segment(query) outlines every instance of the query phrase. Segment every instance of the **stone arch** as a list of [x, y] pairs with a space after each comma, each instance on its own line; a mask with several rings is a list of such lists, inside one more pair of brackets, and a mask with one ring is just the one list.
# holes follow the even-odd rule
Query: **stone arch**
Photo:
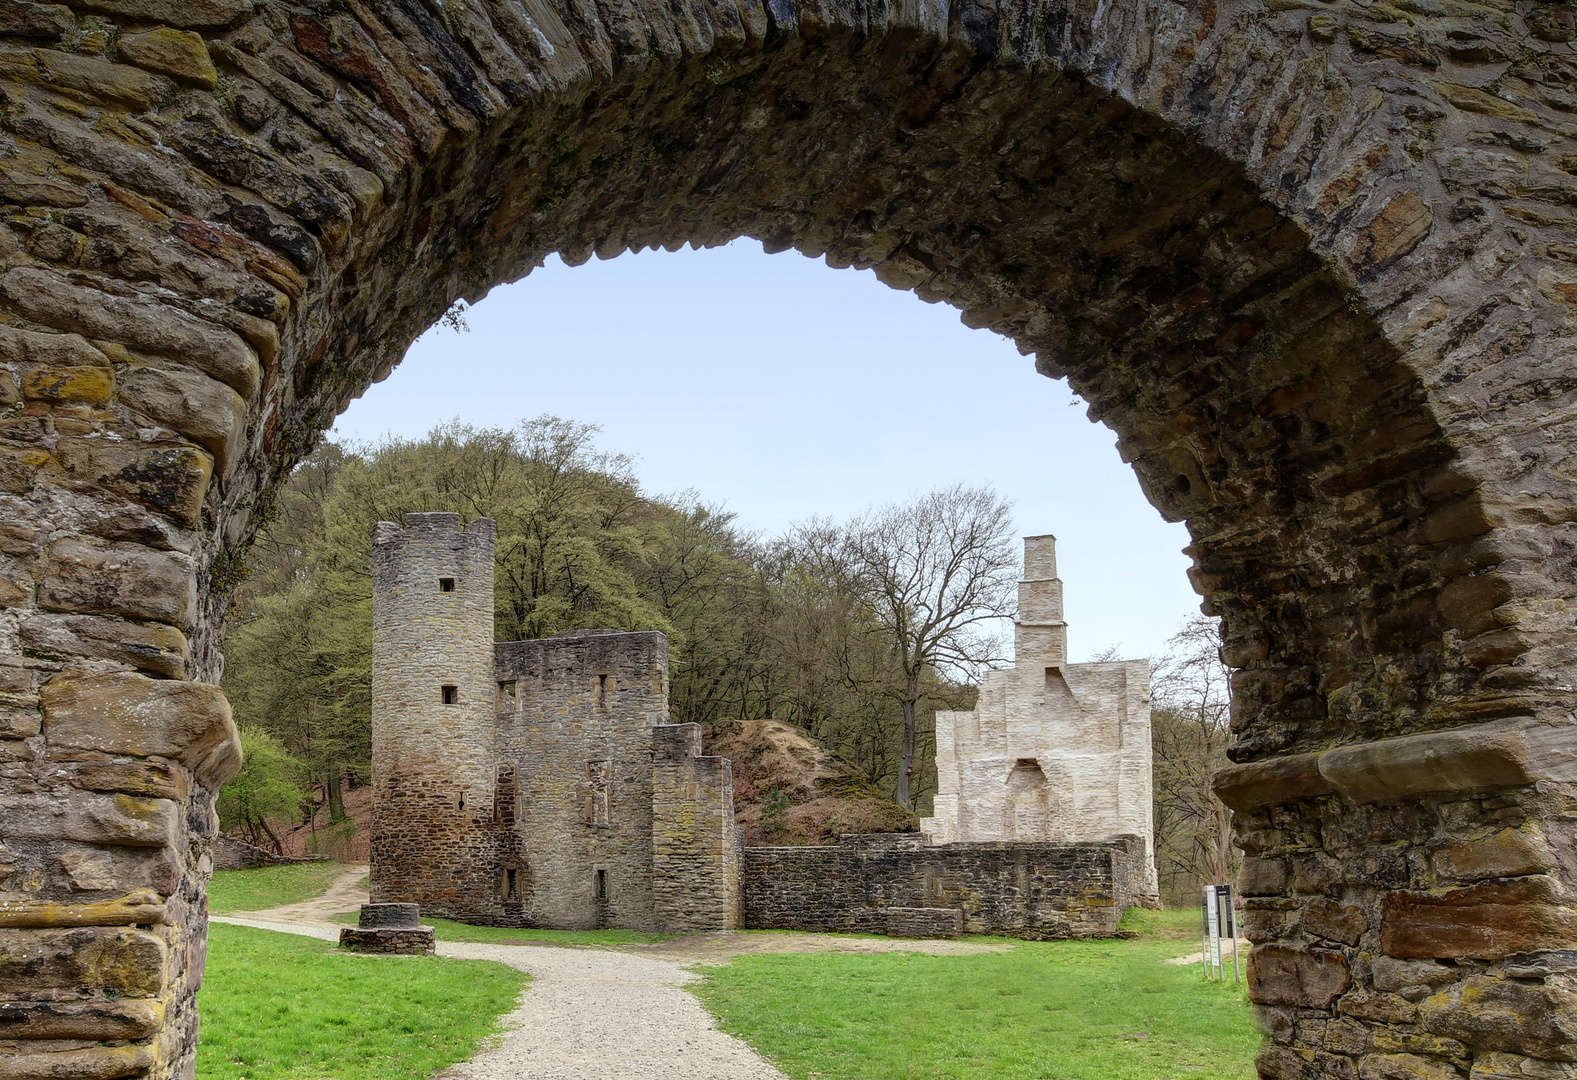
[[[1571, 995], [1557, 952], [1573, 943], [1569, 661], [1577, 540], [1572, 534], [1570, 306], [1577, 301], [1573, 160], [1561, 115], [1577, 110], [1570, 13], [1535, 1], [1502, 8], [1316, 2], [688, 0], [342, 0], [76, 0], [12, 4], [0, 13], [0, 193], [9, 226], [0, 232], [0, 520], [3, 712], [4, 957], [51, 956], [11, 979], [20, 1072], [67, 1067], [92, 1076], [190, 1074], [213, 792], [237, 764], [214, 639], [240, 556], [277, 483], [341, 409], [459, 296], [473, 300], [558, 252], [570, 262], [645, 246], [719, 243], [744, 234], [876, 274], [1011, 337], [1091, 402], [1162, 514], [1189, 522], [1196, 587], [1225, 622], [1235, 693], [1233, 760], [1218, 787], [1239, 814], [1253, 990], [1268, 1033], [1262, 1076], [1514, 1074], [1522, 1061], [1577, 1057]], [[127, 977], [113, 996], [82, 974], [101, 952]], [[1486, 1018], [1504, 1008], [1530, 1020], [1512, 1032]], [[1393, 989], [1436, 986], [1423, 1006]]]

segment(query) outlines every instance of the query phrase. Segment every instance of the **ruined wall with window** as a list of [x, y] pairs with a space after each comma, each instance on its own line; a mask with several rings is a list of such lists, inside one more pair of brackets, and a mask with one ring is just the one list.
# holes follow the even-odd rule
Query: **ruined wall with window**
[[1062, 581], [1057, 577], [1054, 536], [1025, 537], [1024, 579], [1019, 582], [1014, 667], [986, 672], [975, 710], [936, 713], [938, 791], [932, 817], [921, 819], [920, 827], [933, 844], [975, 843], [1046, 844], [1110, 843], [1124, 837], [1138, 837], [1144, 848], [1138, 864], [1142, 878], [1136, 894], [1146, 903], [1158, 902], [1153, 833], [1153, 782], [1149, 663], [1145, 659], [1069, 664]]
[[[374, 785], [371, 886], [374, 900], [420, 902], [427, 914], [489, 924], [580, 929], [723, 929], [738, 925], [738, 833], [733, 821], [731, 774], [726, 760], [701, 757], [698, 727], [667, 724], [668, 646], [663, 634], [584, 629], [541, 641], [492, 642], [494, 528], [485, 518], [462, 528], [456, 514], [410, 514], [404, 529], [382, 522], [374, 531], [375, 566], [373, 683]], [[654, 819], [654, 787], [663, 793]]]

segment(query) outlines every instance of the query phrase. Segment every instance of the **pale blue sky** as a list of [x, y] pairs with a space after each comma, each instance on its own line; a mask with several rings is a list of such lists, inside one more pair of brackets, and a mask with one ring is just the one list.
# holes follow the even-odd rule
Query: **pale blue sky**
[[767, 256], [755, 241], [740, 240], [722, 249], [640, 253], [569, 269], [555, 258], [521, 282], [500, 288], [467, 312], [469, 334], [435, 327], [413, 345], [403, 363], [340, 416], [334, 437], [372, 440], [386, 433], [412, 437], [451, 417], [479, 425], [507, 425], [545, 412], [602, 426], [601, 448], [634, 455], [643, 487], [658, 494], [692, 489], [733, 511], [744, 528], [769, 535], [812, 515], [842, 516], [955, 481], [989, 482], [1014, 501], [1019, 534], [1055, 533], [1074, 661], [1119, 642], [1123, 657], [1152, 656], [1199, 603], [1186, 578], [1186, 529], [1162, 521], [1115, 450], [1114, 433], [1089, 421], [1065, 383], [1046, 379], [1006, 338], [963, 326], [956, 310], [887, 288], [869, 272], [836, 270], [792, 252]]

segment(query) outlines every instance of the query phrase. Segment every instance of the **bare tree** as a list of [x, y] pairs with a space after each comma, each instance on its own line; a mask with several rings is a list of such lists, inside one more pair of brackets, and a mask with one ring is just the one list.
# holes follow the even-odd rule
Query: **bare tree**
[[1191, 877], [1198, 884], [1223, 884], [1233, 880], [1234, 868], [1230, 812], [1211, 789], [1212, 774], [1226, 763], [1230, 715], [1230, 672], [1220, 659], [1221, 636], [1219, 620], [1198, 614], [1190, 619], [1171, 637], [1169, 653], [1154, 665], [1152, 683], [1157, 848], [1163, 876], [1171, 877], [1175, 890]]
[[918, 713], [931, 674], [973, 683], [984, 666], [1002, 659], [1005, 644], [999, 620], [1013, 615], [1018, 564], [1010, 504], [990, 487], [958, 484], [857, 517], [846, 527], [845, 540], [861, 595], [893, 653], [892, 676], [882, 691], [900, 704], [904, 726], [895, 797], [899, 805], [912, 810], [911, 782], [915, 764]]

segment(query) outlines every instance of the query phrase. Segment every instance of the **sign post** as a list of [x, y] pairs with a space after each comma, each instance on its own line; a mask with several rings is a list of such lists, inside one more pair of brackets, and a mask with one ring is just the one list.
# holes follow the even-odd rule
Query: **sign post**
[[1204, 923], [1204, 941], [1202, 949], [1202, 963], [1207, 978], [1224, 978], [1224, 963], [1222, 953], [1222, 938], [1231, 939], [1235, 981], [1241, 983], [1241, 973], [1238, 965], [1236, 923], [1232, 900], [1232, 887], [1228, 885], [1208, 885], [1203, 887]]

